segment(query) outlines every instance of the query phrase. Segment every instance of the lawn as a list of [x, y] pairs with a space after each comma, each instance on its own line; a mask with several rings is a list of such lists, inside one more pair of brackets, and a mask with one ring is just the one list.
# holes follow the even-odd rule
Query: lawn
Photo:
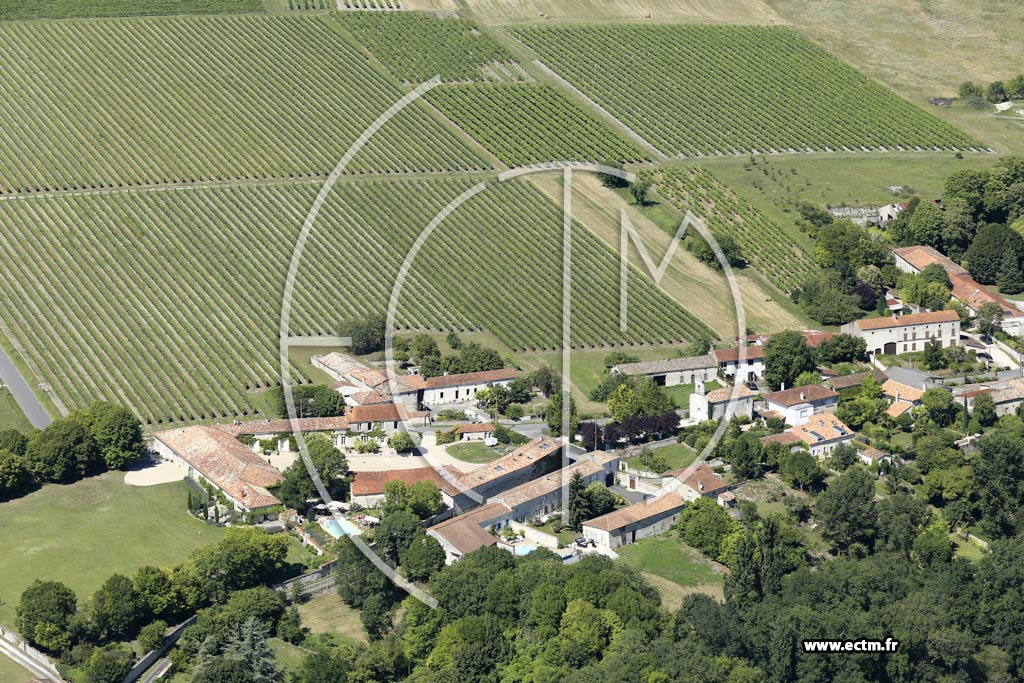
[[[668, 387], [663, 387], [664, 392], [673, 399], [678, 408], [685, 409], [689, 408], [689, 397], [694, 391], [694, 384], [681, 384]], [[705, 383], [705, 391], [711, 391], [722, 387], [719, 383], [715, 381]]]
[[556, 537], [563, 547], [569, 546], [580, 534], [568, 528], [560, 532], [555, 533], [552, 528], [557, 524], [562, 524], [561, 517], [557, 517], [536, 529], [551, 536]]
[[956, 555], [965, 559], [972, 560], [978, 560], [983, 558], [987, 552], [971, 541], [962, 539], [959, 535], [951, 532], [950, 537], [956, 547]]
[[0, 558], [0, 621], [11, 625], [20, 593], [36, 578], [62, 581], [77, 592], [81, 604], [114, 572], [129, 574], [142, 565], [169, 566], [185, 558], [195, 549], [223, 537], [224, 529], [207, 525], [188, 516], [184, 510], [187, 496], [186, 483], [180, 482], [149, 487], [134, 487], [123, 484], [123, 473], [113, 472], [65, 486], [49, 485], [25, 497], [0, 505], [0, 535], [5, 543]]
[[489, 447], [478, 441], [453, 444], [447, 447], [447, 452], [453, 457], [464, 462], [475, 464], [480, 464], [489, 463], [498, 458], [508, 450]]
[[31, 425], [12, 395], [8, 389], [4, 388], [0, 390], [0, 430], [5, 429], [15, 429], [24, 433], [28, 432], [32, 429]]
[[0, 655], [0, 681], [4, 681], [4, 683], [27, 683], [32, 680], [33, 676], [26, 670], [12, 660], [3, 655]]
[[297, 673], [301, 666], [304, 660], [312, 651], [306, 649], [292, 644], [277, 638], [273, 638], [269, 640], [269, 644], [276, 656], [277, 663], [282, 670], [287, 673]]
[[307, 627], [315, 634], [320, 633], [333, 634], [345, 640], [359, 642], [366, 642], [366, 635], [361, 622], [359, 612], [345, 604], [335, 591], [311, 599], [298, 607], [303, 626]]
[[621, 560], [647, 576], [657, 577], [651, 582], [658, 588], [669, 608], [677, 607], [683, 596], [691, 592], [704, 592], [721, 599], [722, 594], [723, 576], [714, 569], [715, 565], [694, 549], [667, 535], [649, 538], [618, 549]]
[[[669, 466], [667, 471], [673, 470], [686, 467], [692, 463], [698, 454], [697, 451], [683, 443], [678, 443], [654, 449], [651, 452], [663, 458]], [[631, 463], [635, 466], [642, 468], [644, 467], [644, 457], [640, 455], [630, 459]]]

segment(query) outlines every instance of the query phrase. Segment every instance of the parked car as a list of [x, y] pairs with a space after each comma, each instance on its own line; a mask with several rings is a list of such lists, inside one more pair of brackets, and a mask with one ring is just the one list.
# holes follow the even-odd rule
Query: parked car
[[981, 341], [986, 344], [990, 344], [994, 343], [993, 339], [990, 335], [984, 334], [983, 334], [979, 336], [980, 341]]
[[984, 361], [989, 362], [993, 362], [993, 357], [989, 353], [981, 352], [976, 354], [977, 358]]

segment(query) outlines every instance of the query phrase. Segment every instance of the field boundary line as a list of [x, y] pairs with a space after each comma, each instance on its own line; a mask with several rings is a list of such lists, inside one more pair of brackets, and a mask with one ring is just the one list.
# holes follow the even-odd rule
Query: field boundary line
[[608, 119], [616, 124], [630, 137], [636, 142], [659, 159], [664, 160], [669, 159], [667, 155], [642, 136], [589, 97], [538, 59], [534, 59], [533, 64], [548, 76], [554, 79], [564, 88], [568, 89], [576, 96], [582, 99]]

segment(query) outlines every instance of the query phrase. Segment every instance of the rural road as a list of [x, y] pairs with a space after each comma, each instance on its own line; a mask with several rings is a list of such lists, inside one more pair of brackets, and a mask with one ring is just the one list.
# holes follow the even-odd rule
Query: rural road
[[46, 427], [53, 421], [13, 362], [4, 350], [0, 347], [0, 380], [10, 391], [15, 400], [26, 416], [33, 427], [41, 430]]

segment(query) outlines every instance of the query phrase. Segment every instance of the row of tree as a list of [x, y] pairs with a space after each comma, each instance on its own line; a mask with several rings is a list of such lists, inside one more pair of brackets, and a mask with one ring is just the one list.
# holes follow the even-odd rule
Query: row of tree
[[83, 410], [73, 412], [56, 420], [44, 429], [25, 435], [15, 430], [0, 431], [0, 501], [22, 496], [40, 485], [47, 483], [69, 483], [113, 469], [125, 469], [141, 459], [145, 453], [141, 424], [128, 409], [110, 403], [98, 402]]
[[1024, 75], [1018, 75], [1004, 82], [999, 80], [990, 82], [987, 86], [973, 81], [966, 81], [961, 84], [958, 90], [959, 97], [966, 99], [975, 98], [979, 99], [984, 98], [993, 103], [999, 103], [1010, 100], [1024, 99]]

